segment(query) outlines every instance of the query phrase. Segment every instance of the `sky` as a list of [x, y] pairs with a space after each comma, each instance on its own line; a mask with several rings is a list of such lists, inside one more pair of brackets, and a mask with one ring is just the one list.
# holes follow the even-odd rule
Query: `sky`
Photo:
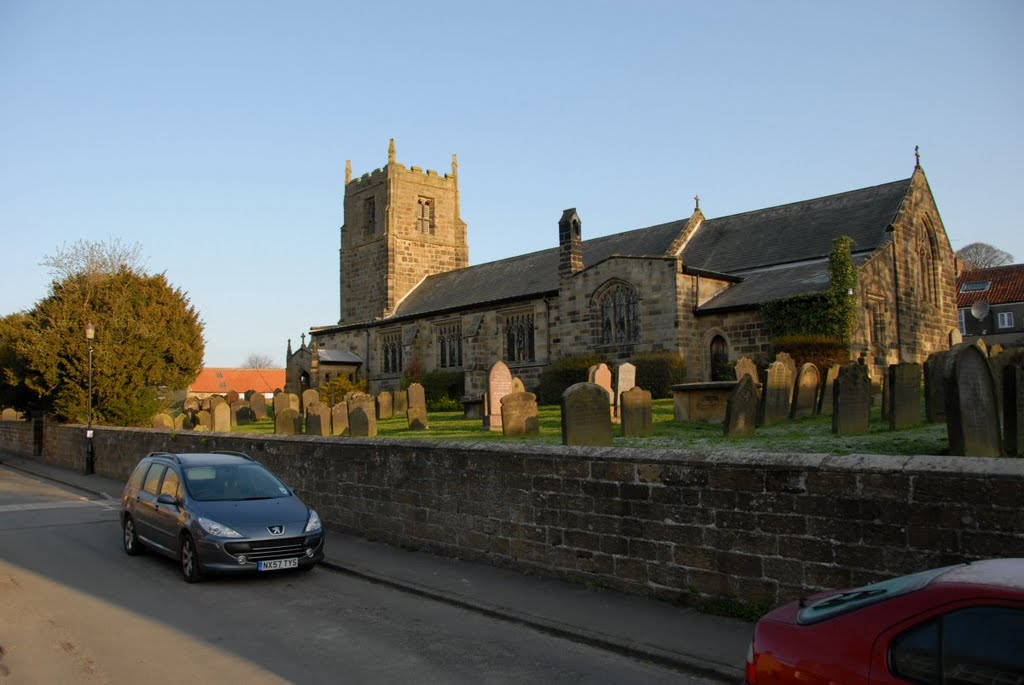
[[953, 249], [981, 240], [1024, 260], [1024, 88], [1024, 3], [988, 1], [726, 2], [565, 0], [371, 2], [254, 0], [107, 1], [0, 0], [0, 316], [30, 308], [49, 293], [51, 275], [43, 260], [79, 240], [139, 243], [149, 273], [162, 273], [187, 295], [205, 323], [207, 367], [236, 367], [255, 352], [283, 367], [289, 338], [295, 347], [311, 327], [336, 324], [339, 316], [338, 256], [346, 159], [357, 176], [386, 164], [389, 138], [395, 138], [399, 163], [445, 172], [457, 153], [463, 220], [468, 223], [471, 265], [556, 246], [561, 210], [577, 207], [586, 239], [689, 217], [697, 193], [709, 219], [909, 178], [917, 145]]

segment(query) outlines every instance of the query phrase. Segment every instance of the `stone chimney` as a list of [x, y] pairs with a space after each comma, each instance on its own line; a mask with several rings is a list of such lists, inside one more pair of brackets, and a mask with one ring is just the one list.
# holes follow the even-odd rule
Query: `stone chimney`
[[575, 208], [565, 209], [559, 223], [559, 245], [560, 251], [559, 274], [560, 278], [568, 277], [584, 269], [581, 233], [581, 221]]

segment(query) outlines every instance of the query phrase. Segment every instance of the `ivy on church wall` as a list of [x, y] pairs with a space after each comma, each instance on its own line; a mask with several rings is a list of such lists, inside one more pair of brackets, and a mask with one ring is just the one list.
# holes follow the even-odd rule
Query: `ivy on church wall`
[[857, 319], [856, 305], [857, 273], [851, 257], [852, 238], [841, 236], [833, 241], [833, 248], [829, 256], [829, 270], [830, 286], [826, 292], [775, 299], [760, 304], [760, 311], [774, 339], [812, 336], [830, 339], [845, 346], [849, 344]]

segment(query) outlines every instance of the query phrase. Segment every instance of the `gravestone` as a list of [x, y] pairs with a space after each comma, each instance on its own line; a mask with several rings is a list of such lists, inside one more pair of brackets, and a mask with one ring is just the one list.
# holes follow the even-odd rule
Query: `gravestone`
[[4, 408], [0, 414], [0, 420], [7, 421], [15, 421], [20, 420], [19, 413], [15, 409], [11, 408]]
[[331, 434], [334, 436], [342, 436], [348, 434], [349, 428], [349, 409], [347, 403], [343, 401], [338, 403], [331, 408], [332, 428]]
[[564, 390], [561, 399], [562, 421], [562, 441], [564, 445], [572, 445], [611, 446], [612, 440], [611, 421], [607, 391], [599, 385], [591, 383], [577, 383]]
[[980, 338], [974, 343], [986, 357], [990, 357], [989, 349], [987, 344], [983, 338]]
[[257, 393], [254, 389], [249, 389], [244, 392], [243, 396], [245, 401], [250, 401], [252, 396]]
[[612, 385], [612, 374], [609, 368], [606, 364], [602, 363], [593, 368], [590, 378], [590, 382], [600, 386], [605, 389], [608, 395], [609, 411], [611, 416], [614, 405], [614, 397]]
[[997, 346], [995, 344], [990, 350], [990, 355], [988, 360], [995, 386], [998, 405], [1001, 409], [1004, 405], [1003, 398], [1003, 372], [1006, 367], [1014, 363], [1024, 363], [1024, 347], [1014, 347], [999, 351], [998, 353], [992, 354]]
[[393, 396], [391, 392], [387, 390], [383, 390], [377, 396], [377, 419], [387, 419], [392, 418], [394, 414], [393, 403]]
[[791, 409], [791, 418], [796, 419], [810, 417], [815, 414], [820, 382], [820, 372], [813, 363], [805, 363], [800, 368], [797, 374], [794, 388], [793, 401]]
[[833, 386], [832, 434], [839, 436], [857, 435], [869, 432], [871, 396], [871, 383], [865, 366], [855, 363], [842, 366]]
[[209, 401], [209, 405], [207, 409], [211, 412], [211, 416], [216, 407], [227, 404], [223, 396], [219, 395], [213, 395], [203, 402]]
[[755, 392], [758, 384], [760, 384], [760, 374], [756, 363], [747, 357], [743, 357], [737, 361], [735, 366], [736, 380], [742, 380], [743, 375], [749, 375], [755, 384]]
[[902, 362], [888, 366], [888, 372], [889, 399], [890, 403], [889, 420], [890, 430], [902, 430], [921, 423], [921, 366], [914, 363]]
[[413, 383], [407, 388], [408, 400], [408, 410], [421, 409], [426, 412], [425, 389], [420, 383]]
[[989, 347], [988, 353], [988, 357], [993, 358], [999, 356], [1004, 350], [1003, 344], [997, 343]]
[[519, 393], [526, 392], [525, 385], [521, 378], [514, 376], [511, 381], [510, 392], [513, 393]]
[[200, 411], [200, 403], [198, 399], [194, 397], [188, 397], [183, 404], [183, 411], [194, 413]]
[[301, 411], [304, 413], [308, 413], [308, 409], [312, 404], [321, 402], [319, 392], [315, 389], [311, 388], [303, 391], [301, 397]]
[[646, 437], [651, 435], [653, 431], [653, 411], [652, 396], [650, 392], [635, 385], [618, 396], [621, 424], [621, 437]]
[[201, 424], [197, 424], [194, 425], [192, 430], [198, 432], [209, 432], [211, 427]]
[[501, 417], [501, 398], [511, 393], [512, 377], [506, 364], [502, 361], [498, 361], [490, 369], [487, 379], [487, 395], [485, 403], [485, 411], [484, 426], [493, 431], [502, 430]]
[[200, 410], [195, 416], [195, 423], [193, 427], [195, 429], [203, 428], [209, 431], [212, 427], [212, 418], [211, 413], [205, 410]]
[[961, 333], [958, 328], [954, 328], [949, 331], [949, 345], [950, 349], [959, 344], [963, 343], [963, 338]]
[[308, 405], [305, 420], [305, 431], [306, 435], [327, 436], [331, 435], [331, 409], [321, 402], [316, 402]]
[[926, 421], [932, 423], [945, 422], [945, 385], [944, 374], [949, 351], [942, 351], [931, 354], [924, 364], [923, 368], [925, 396], [925, 411]]
[[352, 437], [375, 437], [377, 433], [375, 410], [372, 403], [362, 402], [357, 401], [355, 404], [349, 403], [349, 415], [348, 419], [349, 427], [349, 435]]
[[374, 427], [376, 424], [376, 406], [375, 399], [371, 395], [360, 392], [346, 393], [347, 398], [346, 403], [348, 408], [349, 416], [350, 435], [354, 435], [352, 432], [351, 420], [354, 410], [360, 409], [365, 413], [372, 416]]
[[539, 424], [537, 403], [535, 394], [523, 391], [510, 393], [501, 399], [502, 429], [504, 437], [539, 436]]
[[819, 397], [817, 414], [829, 416], [833, 414], [833, 385], [841, 367], [837, 364], [833, 364], [829, 368], [826, 373], [825, 379]]
[[235, 403], [239, 402], [240, 398], [239, 393], [233, 390], [230, 390], [225, 397], [226, 402], [229, 406]]
[[636, 387], [636, 366], [628, 362], [617, 366], [615, 374], [615, 389], [614, 404], [616, 416], [621, 417], [621, 394], [635, 387]]
[[205, 411], [209, 412], [211, 408], [211, 397], [205, 397], [200, 400], [200, 411]]
[[[274, 394], [273, 402], [274, 414], [276, 415], [290, 408], [298, 410], [298, 406], [293, 406], [292, 405], [292, 398], [296, 397], [289, 393], [282, 393], [284, 392]], [[297, 405], [297, 397], [296, 399], [296, 405]]]
[[233, 414], [233, 425], [250, 425], [256, 420], [255, 415], [251, 408], [247, 402], [239, 402], [232, 406]]
[[1014, 363], [1006, 366], [1002, 369], [1004, 446], [1005, 454], [1012, 456], [1024, 456], [1024, 363]]
[[173, 428], [178, 431], [191, 429], [191, 423], [189, 415], [183, 413], [175, 417], [173, 423]]
[[171, 430], [174, 428], [174, 419], [169, 415], [165, 413], [159, 413], [152, 418], [152, 428], [156, 429]]
[[754, 434], [757, 422], [759, 399], [755, 381], [749, 372], [737, 373], [739, 382], [730, 395], [727, 401], [726, 415], [723, 426], [724, 437], [748, 437]]
[[398, 390], [393, 392], [393, 416], [401, 416], [406, 414], [408, 407], [408, 394], [406, 390]]
[[410, 405], [407, 411], [407, 423], [409, 430], [420, 431], [429, 429], [429, 419], [427, 410], [425, 406], [419, 406], [410, 401]]
[[788, 419], [790, 412], [792, 390], [794, 386], [794, 378], [789, 367], [784, 362], [776, 361], [769, 365], [766, 377], [766, 383], [762, 393], [760, 414], [761, 418], [760, 425], [770, 426]]
[[997, 457], [1002, 454], [997, 400], [991, 371], [984, 353], [979, 347], [972, 345], [963, 345], [952, 350], [947, 361], [945, 380], [946, 421], [951, 455]]
[[279, 412], [275, 412], [275, 434], [282, 435], [296, 435], [302, 433], [302, 417], [298, 410], [293, 408], [288, 407]]
[[[796, 377], [798, 369], [796, 364], [792, 357], [787, 353], [781, 352], [776, 355], [775, 361], [782, 363], [787, 367], [791, 381]], [[789, 400], [792, 403], [795, 387], [791, 385], [790, 390], [791, 392]]]
[[267, 418], [266, 399], [262, 393], [254, 393], [249, 396], [248, 400], [251, 411], [252, 410], [255, 420], [259, 421]]
[[211, 413], [211, 422], [210, 427], [212, 431], [221, 432], [231, 432], [231, 412], [230, 407], [223, 401], [215, 404]]

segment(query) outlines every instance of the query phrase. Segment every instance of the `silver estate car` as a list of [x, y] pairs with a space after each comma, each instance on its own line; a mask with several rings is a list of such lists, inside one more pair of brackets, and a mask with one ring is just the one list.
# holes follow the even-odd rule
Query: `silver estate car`
[[184, 580], [191, 583], [199, 581], [205, 572], [259, 572], [289, 569], [310, 570], [323, 559], [325, 536], [318, 514], [306, 505], [270, 471], [247, 455], [235, 452], [220, 452], [193, 454], [156, 452], [141, 459], [124, 489], [121, 502], [122, 539], [125, 552], [132, 556], [151, 549], [179, 561]]

